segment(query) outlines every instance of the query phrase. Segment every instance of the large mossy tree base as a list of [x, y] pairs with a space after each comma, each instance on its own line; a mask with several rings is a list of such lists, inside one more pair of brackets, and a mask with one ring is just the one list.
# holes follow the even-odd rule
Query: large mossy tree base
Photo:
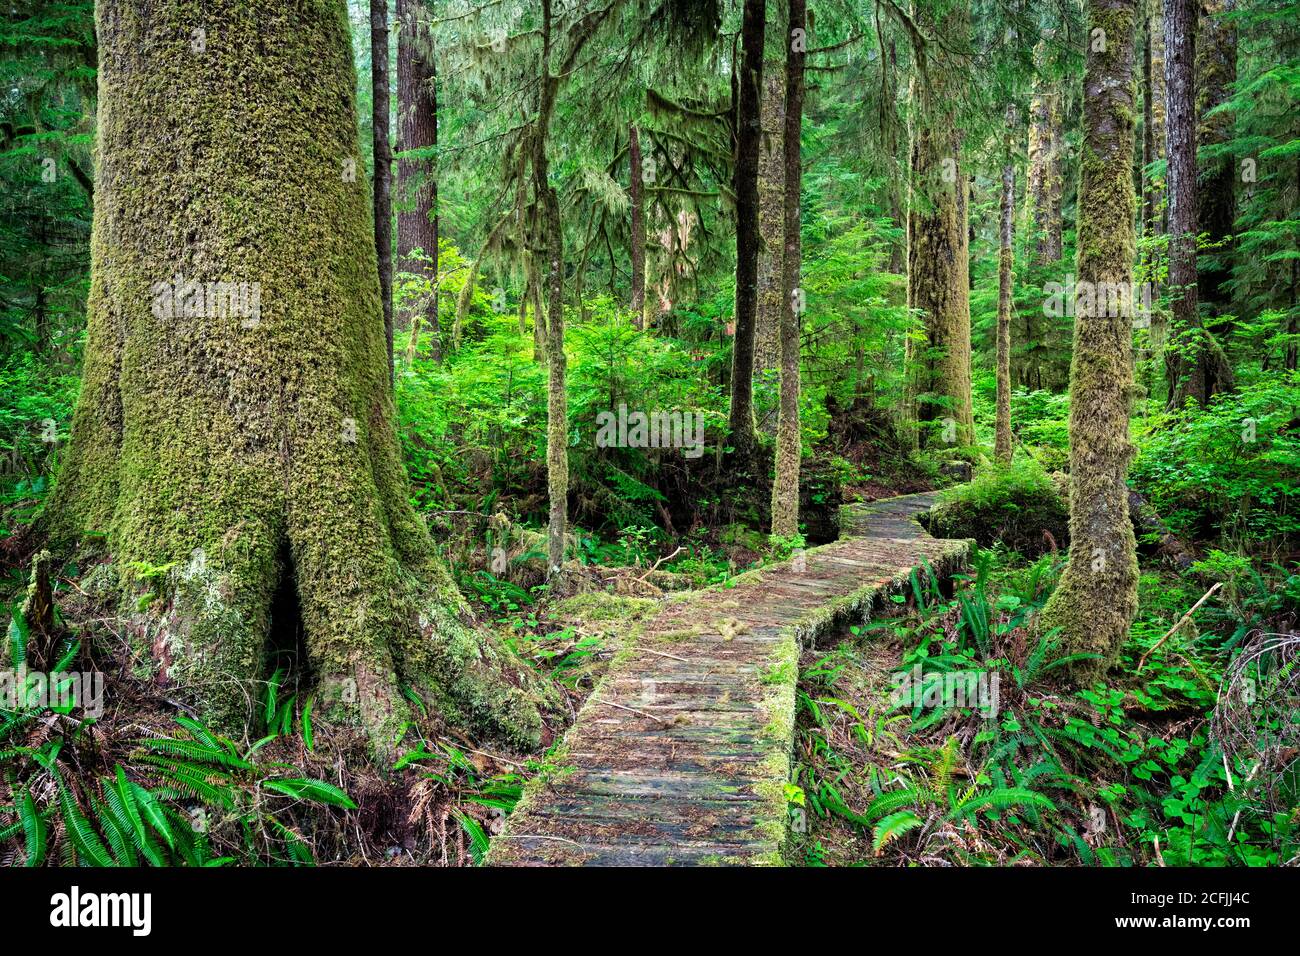
[[[100, 531], [120, 572], [120, 590], [160, 680], [178, 689], [205, 717], [226, 728], [249, 723], [265, 673], [272, 598], [287, 573], [298, 596], [309, 666], [320, 687], [321, 714], [358, 721], [379, 748], [390, 749], [409, 712], [404, 686], [424, 695], [449, 720], [525, 747], [538, 744], [542, 729], [527, 668], [469, 626], [464, 604], [409, 498], [396, 435], [367, 185], [360, 153], [348, 21], [343, 0], [185, 3], [159, 2], [144, 16], [127, 0], [101, 0], [96, 9], [100, 51], [97, 191], [92, 246], [92, 273], [83, 391], [49, 519], [56, 538]], [[135, 611], [139, 595], [156, 594], [145, 611]], [[232, 307], [230, 289], [246, 290]]]

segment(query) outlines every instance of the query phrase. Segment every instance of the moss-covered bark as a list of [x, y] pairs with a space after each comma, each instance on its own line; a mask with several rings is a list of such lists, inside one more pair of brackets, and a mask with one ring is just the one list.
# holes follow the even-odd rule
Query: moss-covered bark
[[1035, 64], [1039, 72], [1035, 76], [1029, 114], [1028, 166], [1026, 196], [1034, 232], [1034, 256], [1037, 264], [1045, 265], [1057, 262], [1062, 258], [1062, 226], [1063, 162], [1061, 151], [1063, 138], [1061, 98], [1053, 80], [1044, 74], [1047, 68], [1048, 40], [1041, 40], [1035, 48]]
[[392, 261], [392, 157], [390, 122], [389, 41], [388, 0], [370, 0], [371, 65], [372, 83], [372, 149], [374, 173], [373, 200], [374, 239], [377, 252], [381, 299], [391, 379], [392, 374], [394, 334], [392, 307], [393, 274]]
[[[263, 679], [271, 598], [283, 575], [291, 575], [300, 600], [310, 668], [320, 687], [322, 715], [361, 722], [379, 750], [390, 748], [406, 714], [403, 683], [427, 695], [448, 718], [524, 746], [539, 743], [541, 724], [525, 668], [467, 625], [465, 606], [410, 500], [396, 435], [370, 205], [360, 154], [348, 20], [343, 0], [210, 1], [201, 9], [179, 0], [152, 4], [147, 14], [127, 0], [101, 0], [96, 13], [100, 53], [97, 187], [84, 385], [49, 519], [56, 538], [102, 531], [119, 568], [125, 606], [146, 589], [158, 596], [132, 619], [134, 634], [155, 663], [157, 679], [193, 701], [203, 716], [224, 727], [247, 725]], [[230, 310], [185, 283], [249, 283], [259, 293], [257, 310]], [[200, 52], [191, 43], [199, 29], [206, 40]]]
[[644, 173], [639, 131], [634, 123], [629, 129], [629, 186], [631, 226], [630, 231], [631, 293], [631, 310], [633, 324], [639, 328], [645, 328], [646, 242], [646, 231], [644, 201]]
[[1199, 0], [1198, 38], [1196, 52], [1197, 145], [1199, 175], [1197, 198], [1197, 221], [1200, 231], [1207, 234], [1211, 246], [1200, 251], [1198, 258], [1198, 298], [1211, 307], [1211, 329], [1215, 318], [1230, 309], [1232, 303], [1224, 284], [1231, 278], [1232, 240], [1236, 211], [1235, 191], [1237, 179], [1234, 157], [1230, 153], [1218, 156], [1211, 154], [1233, 137], [1233, 115], [1229, 112], [1215, 112], [1229, 97], [1236, 79], [1237, 31], [1235, 23], [1227, 18], [1236, 8], [1235, 0]]
[[[568, 461], [567, 378], [564, 314], [564, 244], [558, 192], [549, 180], [548, 138], [560, 80], [552, 69], [552, 54], [555, 41], [551, 0], [542, 0], [542, 45], [538, 117], [532, 131], [532, 167], [534, 199], [539, 209], [545, 260], [546, 314], [546, 354], [548, 369], [547, 467], [549, 507], [547, 545], [549, 575], [558, 575], [562, 572], [567, 530]], [[585, 35], [577, 45], [570, 48], [569, 57], [560, 67], [566, 73], [584, 42], [596, 25], [588, 22]]]
[[784, 137], [786, 98], [785, 66], [776, 60], [765, 63], [761, 104], [762, 132], [758, 170], [759, 228], [762, 244], [758, 254], [758, 293], [754, 367], [759, 372], [776, 368], [780, 360], [780, 328], [783, 304], [783, 259], [785, 178]]
[[[921, 433], [921, 442], [973, 444], [974, 429], [971, 402], [969, 283], [966, 206], [967, 177], [959, 161], [960, 137], [956, 128], [954, 86], [961, 74], [954, 63], [931, 61], [924, 79], [914, 81], [912, 91], [914, 113], [911, 143], [911, 186], [908, 222], [908, 305], [921, 313], [926, 342], [911, 350], [911, 376], [917, 422], [933, 424]], [[965, 48], [970, 19], [964, 0], [956, 0], [940, 12], [917, 14], [929, 30], [938, 29], [957, 48]]]
[[[1044, 629], [1059, 628], [1065, 652], [1099, 655], [1073, 665], [1074, 676], [1083, 681], [1104, 673], [1126, 638], [1137, 607], [1137, 571], [1134, 534], [1129, 520], [1126, 475], [1133, 452], [1128, 425], [1132, 386], [1132, 317], [1120, 309], [1119, 315], [1077, 315], [1071, 371], [1070, 452], [1070, 559], [1058, 585], [1041, 614]], [[1135, 0], [1087, 0], [1088, 47], [1084, 85], [1084, 122], [1079, 201], [1077, 273], [1080, 286], [1111, 283], [1130, 288], [1135, 244], [1135, 199], [1132, 180], [1136, 111], [1134, 72]]]
[[1014, 168], [1009, 161], [1003, 165], [999, 263], [999, 292], [996, 335], [996, 398], [995, 455], [998, 461], [1008, 465], [1011, 461], [1013, 452], [1010, 418], [1010, 375], [1012, 290], [1013, 276]]
[[[1035, 46], [1034, 57], [1036, 71], [1029, 111], [1025, 207], [1033, 263], [1038, 267], [1053, 266], [1061, 261], [1063, 247], [1063, 227], [1062, 204], [1064, 168], [1064, 132], [1061, 81], [1053, 75], [1050, 53], [1054, 42], [1045, 37]], [[1068, 374], [1065, 361], [1069, 350], [1055, 326], [1034, 310], [1024, 310], [1014, 336], [1020, 344], [1013, 358], [1013, 374], [1016, 381], [1030, 388], [1063, 388]]]
[[783, 112], [783, 196], [782, 307], [779, 334], [781, 372], [775, 472], [772, 493], [772, 534], [787, 538], [798, 533], [801, 444], [799, 401], [800, 385], [800, 325], [801, 225], [800, 199], [802, 179], [801, 152], [801, 130], [804, 90], [806, 0], [789, 0], [789, 28], [786, 34], [787, 59], [783, 86], [786, 94]]

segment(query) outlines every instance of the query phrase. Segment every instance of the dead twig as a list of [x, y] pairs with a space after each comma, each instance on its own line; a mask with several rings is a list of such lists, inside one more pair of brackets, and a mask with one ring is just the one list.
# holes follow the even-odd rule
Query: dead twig
[[678, 547], [672, 554], [658, 559], [652, 567], [643, 575], [634, 580], [644, 582], [646, 578], [657, 570], [662, 563], [672, 559], [685, 550], [685, 547]]
[[669, 722], [662, 719], [652, 714], [603, 699], [594, 699], [594, 702], [630, 712], [653, 720], [662, 725], [668, 726]]
[[1170, 637], [1189, 621], [1197, 610], [1222, 586], [1222, 582], [1215, 582], [1207, 592], [1143, 655], [1135, 672], [1141, 673], [1148, 657]]

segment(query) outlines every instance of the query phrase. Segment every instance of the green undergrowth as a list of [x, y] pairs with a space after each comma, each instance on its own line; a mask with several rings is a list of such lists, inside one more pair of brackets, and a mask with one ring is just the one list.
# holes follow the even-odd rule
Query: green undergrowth
[[[1029, 623], [1046, 600], [1065, 561], [1052, 553], [1031, 562], [1005, 550], [979, 552], [951, 598], [918, 584], [895, 597], [897, 613], [851, 629], [833, 649], [804, 653], [798, 687], [798, 761], [787, 789], [795, 861], [810, 865], [1151, 865], [1232, 866], [1282, 864], [1300, 852], [1300, 793], [1295, 786], [1294, 715], [1276, 703], [1289, 695], [1292, 648], [1262, 655], [1243, 686], [1243, 648], [1268, 650], [1259, 635], [1269, 620], [1259, 604], [1239, 598], [1210, 602], [1174, 636], [1155, 646], [1201, 595], [1203, 579], [1149, 568], [1141, 579], [1141, 609], [1119, 663], [1102, 683], [1081, 689], [1064, 686], [1065, 662], [1051, 633], [1036, 637]], [[1233, 706], [1240, 735], [1227, 737], [1214, 715]]]
[[981, 546], [988, 547], [1000, 542], [1023, 553], [1038, 554], [1065, 545], [1068, 540], [1068, 513], [1050, 478], [1036, 460], [1021, 455], [1008, 466], [989, 464], [977, 468], [971, 482], [945, 490], [929, 517], [929, 529], [935, 536], [949, 538], [974, 538]]
[[9, 684], [0, 717], [0, 858], [10, 864], [114, 867], [133, 866], [312, 865], [316, 859], [315, 839], [325, 815], [357, 808], [340, 786], [305, 774], [284, 755], [293, 748], [313, 749], [312, 701], [279, 694], [281, 672], [268, 683], [262, 703], [261, 738], [250, 744], [229, 739], [184, 714], [152, 721], [139, 714], [131, 737], [119, 726], [102, 727], [93, 713], [102, 712], [100, 694], [73, 682], [85, 660], [79, 640], [64, 640], [51, 664], [48, 685], [28, 651], [32, 636], [20, 609], [14, 607], [6, 635]]

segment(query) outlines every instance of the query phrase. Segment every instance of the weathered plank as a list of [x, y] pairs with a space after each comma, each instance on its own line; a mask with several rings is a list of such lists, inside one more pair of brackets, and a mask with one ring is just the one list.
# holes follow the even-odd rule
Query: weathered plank
[[678, 865], [779, 863], [788, 820], [784, 792], [794, 735], [794, 696], [800, 645], [838, 626], [860, 620], [927, 562], [937, 575], [948, 575], [964, 561], [970, 542], [932, 539], [914, 518], [935, 502], [930, 492], [848, 507], [845, 514], [846, 538], [806, 552], [797, 559], [741, 576], [729, 587], [694, 592], [670, 604], [640, 630], [630, 651], [617, 659], [578, 716], [561, 749], [560, 768], [532, 784], [501, 835], [493, 840], [488, 860], [491, 865]]

